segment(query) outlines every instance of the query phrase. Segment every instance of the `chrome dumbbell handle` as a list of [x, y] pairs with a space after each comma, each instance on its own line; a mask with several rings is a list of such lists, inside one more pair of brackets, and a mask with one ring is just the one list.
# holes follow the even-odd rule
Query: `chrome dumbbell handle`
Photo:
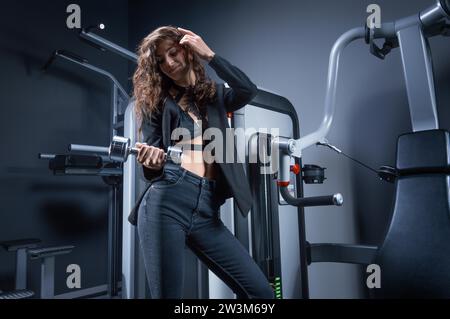
[[[174, 162], [179, 164], [180, 162], [181, 164], [181, 159], [183, 155], [182, 153], [182, 149], [181, 149], [177, 147], [168, 147], [168, 152], [166, 153], [164, 153], [164, 160], [170, 159]], [[129, 150], [129, 154], [132, 155], [138, 155], [139, 151], [139, 149], [135, 148], [130, 148]], [[144, 145], [146, 145], [145, 142]]]
[[[115, 136], [109, 147], [102, 147], [96, 146], [84, 145], [70, 144], [69, 149], [70, 153], [79, 153], [88, 155], [101, 156], [103, 160], [107, 161], [120, 162], [126, 162], [130, 155], [136, 155], [139, 153], [139, 149], [131, 146], [131, 139], [123, 137]], [[169, 147], [168, 152], [164, 154], [165, 156], [165, 160], [169, 159], [175, 163], [180, 164], [182, 159], [183, 153], [182, 148], [178, 147]]]
[[[116, 136], [114, 137], [109, 149], [109, 156], [113, 161], [122, 162], [126, 162], [129, 155], [136, 155], [140, 152], [137, 148], [131, 147], [131, 140], [127, 138], [123, 137]], [[181, 163], [182, 155], [182, 149], [177, 147], [169, 147], [168, 152], [164, 154], [166, 159], [170, 158], [174, 163]]]

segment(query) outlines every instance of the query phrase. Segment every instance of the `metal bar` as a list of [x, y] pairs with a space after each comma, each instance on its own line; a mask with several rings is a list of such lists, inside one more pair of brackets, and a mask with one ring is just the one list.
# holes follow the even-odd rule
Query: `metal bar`
[[344, 49], [353, 41], [364, 38], [366, 33], [365, 28], [361, 27], [352, 29], [343, 34], [335, 43], [333, 47], [330, 55], [328, 75], [325, 105], [325, 114], [321, 125], [318, 130], [299, 139], [296, 144], [296, 148], [293, 155], [296, 157], [301, 157], [302, 150], [312, 145], [314, 145], [318, 142], [322, 142], [329, 132], [334, 116], [336, 105], [336, 95], [337, 87], [338, 71], [340, 56]]
[[54, 299], [54, 281], [55, 261], [55, 257], [53, 256], [51, 257], [46, 257], [41, 260], [41, 299]]
[[118, 286], [119, 282], [119, 278], [118, 273], [120, 260], [119, 251], [119, 245], [120, 241], [119, 234], [119, 226], [120, 210], [119, 189], [119, 185], [117, 184], [113, 186], [114, 192], [114, 200], [113, 198], [114, 206], [114, 214], [113, 212], [114, 219], [113, 248], [114, 255], [113, 258], [114, 271], [113, 272], [113, 296], [117, 296], [119, 291]]
[[118, 91], [119, 89], [115, 83], [113, 85], [112, 99], [113, 107], [111, 110], [111, 118], [112, 116], [111, 124], [112, 122], [111, 128], [112, 132], [111, 133], [110, 140], [112, 140], [114, 136], [117, 136], [117, 128], [116, 128], [118, 112]]
[[409, 105], [412, 127], [414, 132], [426, 130], [438, 129], [438, 122], [437, 107], [430, 50], [428, 41], [424, 36], [422, 29], [419, 25], [415, 25], [399, 31], [398, 36], [400, 46]]
[[450, 2], [447, 0], [437, 0], [436, 4], [420, 12], [419, 16], [421, 21], [424, 26], [429, 26], [434, 24], [438, 22], [444, 18], [449, 16], [450, 14], [449, 10]]
[[25, 290], [27, 285], [27, 251], [26, 247], [21, 249], [16, 250], [16, 268], [15, 285], [15, 289], [18, 290]]
[[377, 246], [359, 245], [333, 244], [310, 244], [310, 263], [315, 262], [333, 262], [344, 263], [361, 264], [366, 265], [370, 264], [374, 261], [378, 248]]
[[79, 36], [83, 39], [95, 44], [96, 45], [106, 49], [127, 59], [132, 62], [137, 63], [137, 59], [138, 59], [137, 55], [130, 51], [125, 49], [106, 39], [91, 32], [87, 32], [84, 30], [82, 30]]
[[[137, 292], [136, 279], [140, 279], [145, 280], [145, 273], [137, 273], [139, 268], [136, 261], [138, 253], [136, 237], [136, 228], [128, 222], [128, 213], [132, 210], [135, 203], [136, 197], [135, 189], [136, 185], [136, 161], [128, 161], [124, 163], [123, 174], [123, 206], [122, 227], [122, 299], [134, 299], [144, 297]], [[124, 136], [131, 139], [132, 143], [136, 141], [136, 118], [134, 110], [134, 105], [132, 102], [126, 110], [124, 121]]]
[[108, 200], [109, 205], [108, 210], [108, 258], [107, 256], [108, 261], [107, 280], [108, 292], [108, 296], [111, 297], [113, 296], [113, 223], [114, 225], [113, 218], [113, 213], [114, 215], [113, 208], [113, 191], [114, 190], [110, 189], [108, 195], [109, 199]]
[[123, 95], [129, 97], [129, 96], [115, 77], [110, 73], [104, 70], [85, 62], [86, 61], [78, 61], [78, 60], [64, 54], [65, 53], [59, 53], [58, 51], [57, 56], [64, 58], [66, 60], [74, 63], [90, 70], [105, 76], [111, 80], [118, 88]]
[[117, 185], [114, 185], [111, 190], [110, 207], [110, 216], [109, 214], [110, 222], [109, 236], [108, 263], [108, 277], [109, 295], [113, 297], [117, 296], [118, 292], [118, 280], [117, 276], [118, 254], [118, 214], [118, 189]]
[[108, 276], [107, 280], [108, 286], [108, 295], [111, 297], [116, 297], [118, 294], [118, 279], [117, 275], [118, 255], [118, 220], [119, 216], [118, 203], [118, 188], [115, 184], [110, 191], [109, 195], [110, 197], [109, 201], [110, 205], [109, 207], [108, 222], [109, 226], [108, 235]]
[[74, 152], [79, 153], [77, 152], [84, 153], [88, 153], [91, 155], [95, 155], [102, 156], [100, 155], [108, 156], [109, 154], [109, 148], [107, 147], [103, 147], [87, 145], [70, 144], [69, 147], [69, 152], [73, 153]]
[[[61, 174], [65, 175], [84, 176], [94, 176], [92, 175], [99, 176], [122, 176], [123, 174], [122, 169], [118, 168], [93, 169], [70, 168], [69, 168], [66, 168]], [[57, 175], [60, 172], [56, 171]]]

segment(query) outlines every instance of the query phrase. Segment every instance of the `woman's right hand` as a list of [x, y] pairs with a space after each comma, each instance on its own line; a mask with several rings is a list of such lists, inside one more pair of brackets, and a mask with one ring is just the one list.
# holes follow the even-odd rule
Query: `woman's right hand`
[[159, 170], [163, 167], [165, 160], [165, 154], [164, 150], [157, 148], [153, 146], [148, 146], [147, 144], [137, 143], [135, 147], [139, 150], [137, 157], [138, 162], [144, 166], [150, 169], [155, 170]]

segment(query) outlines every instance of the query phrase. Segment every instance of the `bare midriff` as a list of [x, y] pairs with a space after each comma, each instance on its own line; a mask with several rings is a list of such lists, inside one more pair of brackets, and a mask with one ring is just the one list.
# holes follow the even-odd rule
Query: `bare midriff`
[[[215, 163], [211, 163], [205, 161], [203, 156], [203, 152], [199, 150], [185, 150], [183, 151], [183, 155], [181, 163], [181, 167], [201, 177], [204, 177], [208, 179], [215, 180], [217, 175], [216, 172], [216, 167]], [[181, 143], [183, 144], [203, 145], [203, 136], [199, 136], [189, 141], [185, 140]], [[186, 101], [184, 96], [179, 102], [180, 107], [185, 108], [186, 106]], [[194, 114], [190, 113], [189, 114], [194, 121], [200, 120]]]
[[[201, 177], [205, 177], [214, 180], [216, 177], [216, 172], [215, 163], [208, 163], [204, 160], [202, 151], [184, 150], [182, 159], [181, 163], [181, 167]], [[191, 143], [194, 144], [202, 145], [202, 138], [200, 136], [191, 141]], [[183, 142], [184, 145], [187, 142]]]

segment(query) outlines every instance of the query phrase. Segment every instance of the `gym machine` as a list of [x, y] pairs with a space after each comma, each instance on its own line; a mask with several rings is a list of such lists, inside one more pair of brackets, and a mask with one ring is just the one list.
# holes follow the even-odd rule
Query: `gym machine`
[[54, 283], [55, 261], [56, 256], [70, 253], [75, 247], [69, 246], [37, 247], [41, 243], [41, 239], [23, 239], [11, 241], [0, 242], [0, 246], [9, 252], [14, 252], [16, 255], [15, 287], [13, 291], [5, 292], [0, 291], [0, 299], [25, 299], [35, 297], [35, 292], [27, 288], [27, 279], [28, 259], [33, 260], [39, 260], [41, 270], [40, 293], [39, 297], [42, 299], [52, 299], [56, 298], [54, 291], [55, 286]]
[[[108, 151], [101, 148], [74, 144], [69, 146], [69, 154], [40, 154], [39, 158], [45, 160], [49, 160], [49, 168], [56, 175], [91, 176], [100, 176], [107, 185], [111, 187], [109, 195], [108, 222], [108, 260], [107, 293], [109, 297], [116, 297], [119, 293], [119, 284], [120, 280], [118, 274], [120, 267], [119, 245], [120, 241], [120, 223], [121, 199], [119, 195], [122, 182], [122, 169], [120, 164], [112, 161], [104, 155]], [[56, 50], [52, 55], [44, 66], [42, 71], [47, 72], [54, 63], [57, 58], [61, 58], [105, 77], [109, 80], [112, 86], [111, 105], [111, 133], [110, 138], [122, 134], [124, 125], [124, 112], [129, 102], [130, 98], [119, 82], [110, 72], [89, 63], [88, 60], [74, 53], [64, 50]]]
[[[450, 136], [448, 130], [439, 130], [431, 54], [428, 38], [438, 35], [448, 36], [450, 28], [448, 21], [450, 14], [450, 0], [438, 0], [434, 5], [415, 15], [384, 24], [379, 28], [370, 29], [366, 27], [356, 28], [344, 33], [336, 42], [331, 52], [328, 77], [324, 119], [318, 130], [304, 137], [291, 139], [276, 136], [272, 142], [272, 149], [279, 150], [279, 166], [278, 183], [284, 200], [294, 206], [301, 207], [311, 202], [310, 198], [294, 197], [286, 190], [289, 183], [290, 157], [301, 158], [303, 149], [313, 145], [328, 144], [326, 137], [332, 124], [335, 107], [339, 58], [345, 47], [355, 40], [364, 39], [370, 47], [370, 53], [383, 60], [392, 49], [400, 47], [407, 92], [413, 132], [402, 135], [398, 138], [396, 167], [387, 174], [395, 183], [396, 194], [391, 222], [384, 241], [379, 247], [359, 245], [317, 244], [309, 244], [301, 237], [301, 245], [305, 247], [301, 271], [303, 279], [307, 273], [305, 264], [316, 262], [339, 262], [361, 264], [378, 264], [381, 270], [381, 288], [374, 290], [374, 297], [391, 298], [409, 297], [416, 298], [450, 298], [450, 249], [447, 243], [450, 239], [449, 207], [450, 185], [449, 181], [450, 167]], [[312, 200], [312, 201], [332, 204], [340, 201], [339, 195]], [[385, 39], [383, 48], [376, 46], [375, 39]], [[308, 290], [302, 285], [302, 297], [308, 297]]]
[[[238, 214], [234, 214], [234, 227], [236, 236], [248, 250], [251, 255], [268, 279], [273, 288], [277, 299], [306, 298], [304, 291], [308, 291], [307, 252], [305, 226], [304, 207], [322, 206], [330, 204], [330, 200], [323, 201], [321, 197], [308, 198], [308, 202], [303, 206], [293, 207], [289, 205], [283, 199], [276, 181], [278, 173], [277, 160], [272, 159], [278, 152], [272, 146], [273, 135], [269, 134], [268, 129], [281, 127], [285, 128], [283, 134], [295, 139], [300, 138], [300, 127], [298, 115], [291, 102], [278, 94], [262, 89], [258, 89], [258, 94], [246, 107], [234, 113], [232, 119], [232, 127], [246, 130], [245, 148], [246, 152], [246, 170], [253, 197], [253, 203], [249, 218], [245, 219]], [[295, 197], [303, 197], [303, 184], [321, 184], [325, 180], [324, 169], [316, 165], [303, 165], [301, 158], [294, 158], [289, 163], [289, 173], [290, 183], [287, 190]], [[342, 205], [341, 194], [330, 195], [332, 205]], [[335, 203], [332, 198], [337, 198]]]
[[[80, 145], [71, 145], [69, 154], [39, 154], [40, 159], [49, 161], [49, 168], [55, 176], [99, 176], [111, 188], [109, 196], [108, 219], [108, 260], [107, 289], [106, 293], [111, 297], [117, 296], [119, 292], [119, 281], [118, 277], [119, 265], [119, 249], [118, 244], [120, 236], [119, 223], [121, 203], [119, 195], [120, 191], [122, 172], [120, 165], [108, 160], [107, 157], [102, 155], [101, 150], [96, 150], [89, 149], [93, 152], [89, 155], [81, 154]], [[101, 293], [99, 290], [94, 293]]]

